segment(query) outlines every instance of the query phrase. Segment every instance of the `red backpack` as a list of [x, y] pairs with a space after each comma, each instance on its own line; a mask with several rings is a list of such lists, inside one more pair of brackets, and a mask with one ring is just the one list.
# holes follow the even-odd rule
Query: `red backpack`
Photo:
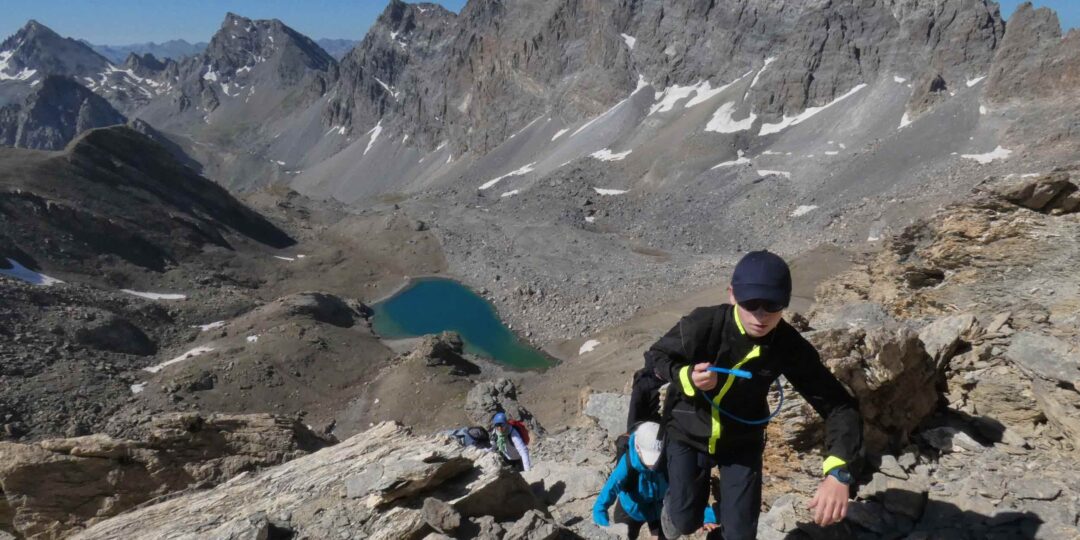
[[520, 420], [516, 420], [508, 419], [507, 422], [512, 428], [516, 429], [518, 433], [525, 445], [530, 445], [530, 438], [528, 429], [526, 425]]

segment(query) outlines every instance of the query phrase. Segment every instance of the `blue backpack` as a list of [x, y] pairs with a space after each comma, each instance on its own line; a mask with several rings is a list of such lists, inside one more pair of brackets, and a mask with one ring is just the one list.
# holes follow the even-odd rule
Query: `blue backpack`
[[472, 426], [470, 427], [464, 427], [456, 429], [451, 432], [451, 436], [455, 438], [462, 446], [475, 446], [485, 448], [490, 446], [490, 437], [489, 433], [485, 428], [478, 426]]

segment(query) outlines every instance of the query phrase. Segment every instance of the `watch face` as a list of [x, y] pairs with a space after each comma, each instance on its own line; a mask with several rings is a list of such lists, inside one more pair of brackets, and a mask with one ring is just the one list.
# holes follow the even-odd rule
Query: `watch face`
[[849, 471], [842, 469], [838, 468], [831, 471], [830, 470], [830, 474], [836, 478], [841, 482], [845, 484], [850, 484], [852, 479], [851, 475]]

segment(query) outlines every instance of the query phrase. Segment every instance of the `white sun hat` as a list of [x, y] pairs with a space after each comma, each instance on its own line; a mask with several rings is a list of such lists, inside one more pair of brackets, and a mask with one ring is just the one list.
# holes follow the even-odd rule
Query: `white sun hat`
[[635, 429], [635, 448], [641, 460], [646, 466], [651, 467], [655, 466], [659, 460], [663, 447], [663, 441], [660, 434], [660, 425], [655, 422], [644, 422]]

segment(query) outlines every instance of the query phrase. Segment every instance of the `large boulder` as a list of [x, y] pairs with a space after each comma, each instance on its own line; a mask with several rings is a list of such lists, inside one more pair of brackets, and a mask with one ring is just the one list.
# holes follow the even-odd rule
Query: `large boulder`
[[626, 432], [627, 412], [629, 410], [630, 396], [617, 393], [593, 393], [589, 395], [583, 414], [595, 420], [599, 426], [607, 432], [608, 436], [614, 439], [621, 434]]
[[1018, 182], [1005, 184], [997, 189], [998, 193], [1005, 199], [1010, 202], [1029, 209], [1046, 213], [1062, 214], [1075, 212], [1080, 209], [1080, 189], [1071, 179], [1069, 171], [1064, 170], [1057, 170], [1034, 179], [1023, 179]]
[[508, 379], [502, 378], [495, 381], [482, 382], [477, 384], [469, 391], [465, 407], [467, 416], [472, 423], [484, 426], [490, 426], [492, 418], [496, 412], [506, 412], [510, 418], [521, 420], [526, 423], [532, 432], [543, 433], [543, 428], [530, 412], [518, 402], [516, 385]]
[[283, 537], [310, 538], [357, 538], [380, 539], [425, 538], [439, 527], [476, 537], [486, 531], [501, 531], [507, 528], [517, 531], [515, 522], [524, 518], [542, 528], [553, 526], [521, 476], [502, 466], [498, 455], [470, 447], [463, 447], [443, 436], [418, 436], [399, 424], [386, 422], [321, 451], [270, 469], [245, 475], [207, 491], [189, 493], [106, 520], [74, 536], [83, 539], [142, 538], [267, 538], [271, 526]]
[[906, 444], [912, 431], [935, 410], [939, 399], [937, 390], [940, 375], [933, 360], [926, 352], [918, 335], [906, 325], [890, 329], [883, 327], [864, 329], [832, 329], [813, 332], [806, 335], [818, 350], [823, 360], [833, 373], [856, 396], [864, 422], [866, 448], [873, 453], [880, 453], [888, 449], [897, 449]]
[[1076, 415], [1080, 407], [1080, 347], [1054, 337], [1027, 332], [1020, 332], [1015, 335], [1005, 353], [1006, 358], [1031, 377], [1032, 393], [1042, 412], [1053, 425], [1076, 444], [1080, 444], [1080, 416]]
[[154, 354], [157, 350], [156, 345], [137, 327], [127, 320], [111, 312], [94, 308], [78, 308], [67, 329], [77, 343], [100, 350], [144, 356]]
[[1020, 332], [1014, 336], [1005, 354], [1008, 359], [1028, 374], [1055, 383], [1075, 384], [1080, 379], [1080, 351], [1073, 345], [1058, 338], [1027, 332]]
[[919, 330], [919, 337], [922, 342], [927, 353], [933, 358], [938, 369], [943, 369], [962, 343], [970, 341], [978, 331], [974, 315], [967, 313], [940, 318]]
[[104, 435], [47, 440], [31, 444], [0, 443], [0, 487], [9, 509], [0, 513], [0, 517], [11, 516], [0, 527], [13, 530], [28, 538], [44, 538], [62, 536], [130, 509], [153, 499], [188, 488], [213, 486], [244, 472], [282, 463], [322, 448], [329, 443], [295, 421], [269, 415], [215, 415], [204, 417], [194, 414], [176, 413], [150, 419], [139, 440], [117, 439]]
[[458, 333], [450, 331], [445, 331], [439, 334], [426, 335], [420, 341], [416, 348], [407, 355], [405, 360], [415, 359], [421, 361], [428, 367], [439, 366], [449, 366], [453, 375], [475, 375], [481, 372], [481, 368], [463, 357], [463, 341]]

